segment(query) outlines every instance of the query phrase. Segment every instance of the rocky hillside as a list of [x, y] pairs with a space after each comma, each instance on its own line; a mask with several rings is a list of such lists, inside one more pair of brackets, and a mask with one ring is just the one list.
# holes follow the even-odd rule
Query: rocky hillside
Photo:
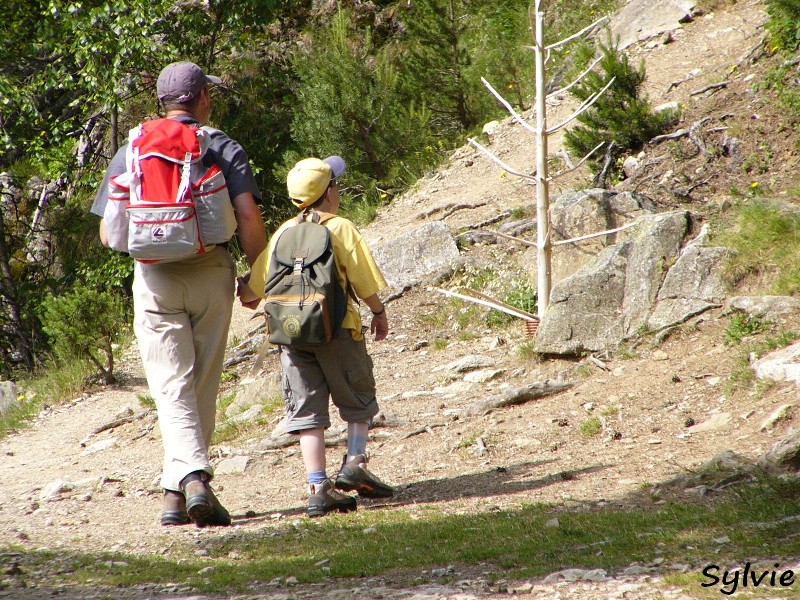
[[[796, 383], [777, 384], [758, 395], [749, 387], [731, 393], [726, 384], [742, 358], [723, 344], [728, 306], [707, 310], [665, 336], [633, 338], [613, 351], [575, 357], [536, 356], [521, 320], [493, 325], [484, 307], [451, 299], [436, 290], [466, 286], [497, 298], [529, 277], [534, 260], [527, 246], [492, 234], [502, 230], [532, 241], [533, 187], [505, 172], [467, 143], [443, 165], [381, 213], [363, 232], [376, 248], [433, 221], [455, 237], [471, 229], [484, 232], [459, 245], [459, 269], [427, 275], [412, 285], [396, 285], [387, 295], [391, 333], [387, 341], [368, 344], [375, 361], [382, 416], [371, 434], [372, 469], [399, 489], [393, 500], [365, 502], [361, 510], [418, 511], [430, 506], [446, 513], [483, 512], [541, 502], [569, 511], [583, 507], [648, 505], [666, 495], [698, 501], [714, 490], [715, 482], [692, 477], [700, 466], [721, 457], [737, 465], [757, 460], [790, 430]], [[154, 414], [138, 401], [147, 392], [135, 351], [128, 352], [121, 367], [123, 384], [44, 411], [33, 428], [0, 441], [5, 469], [0, 494], [0, 526], [4, 543], [24, 548], [176, 556], [199, 555], [218, 538], [265, 534], [304, 513], [304, 472], [296, 444], [280, 436], [280, 416], [254, 401], [276, 396], [277, 362], [273, 354], [248, 355], [261, 318], [239, 308], [233, 328], [225, 395], [236, 392], [238, 401], [219, 418], [228, 431], [238, 418], [240, 431], [214, 446], [218, 494], [234, 516], [234, 528], [222, 531], [175, 528], [166, 533], [158, 526], [160, 440]], [[644, 40], [631, 33], [628, 53], [646, 63], [648, 93], [653, 104], [678, 102], [684, 115], [672, 134], [647, 146], [627, 166], [628, 177], [615, 189], [645, 194], [660, 211], [689, 210], [699, 224], [722, 224], [732, 197], [760, 191], [789, 199], [798, 161], [785, 116], [768, 94], [753, 92], [770, 60], [763, 43], [764, 3], [751, 1], [717, 2], [715, 11], [656, 26]], [[500, 598], [509, 595], [493, 582], [501, 575], [454, 566], [451, 584], [411, 589], [411, 575], [331, 582], [324, 590], [278, 582], [258, 598], [407, 598]], [[665, 573], [699, 566], [652, 564], [586, 581], [563, 582], [564, 576], [518, 583], [519, 597], [626, 598], [688, 597], [662, 582]], [[525, 173], [533, 171], [534, 143], [528, 131], [508, 118], [480, 140], [507, 164]], [[69, 589], [19, 587], [12, 572], [5, 589], [15, 598], [69, 597]], [[177, 584], [171, 588], [115, 590], [115, 597], [131, 600], [165, 594], [178, 599], [192, 594]], [[553, 195], [588, 186], [589, 173], [579, 170], [553, 183]], [[343, 451], [341, 422], [329, 431], [329, 466], [335, 469]], [[548, 106], [548, 121], [558, 124], [573, 108], [565, 96]], [[793, 310], [781, 317], [786, 327], [800, 327], [800, 313]], [[78, 598], [106, 598], [100, 590], [84, 589]], [[550, 153], [563, 153], [558, 134], [551, 139]], [[663, 3], [652, 0], [650, 14], [660, 16]]]

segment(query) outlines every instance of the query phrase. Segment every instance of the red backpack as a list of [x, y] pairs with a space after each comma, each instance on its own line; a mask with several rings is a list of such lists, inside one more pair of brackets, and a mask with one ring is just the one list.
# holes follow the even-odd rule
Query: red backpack
[[206, 251], [208, 247], [228, 241], [236, 229], [236, 221], [224, 176], [217, 164], [206, 167], [203, 163], [212, 129], [188, 125], [172, 119], [157, 119], [146, 122], [131, 130], [126, 155], [126, 172], [110, 179], [108, 201], [103, 215], [110, 247], [129, 254], [140, 261], [151, 262], [180, 260]]

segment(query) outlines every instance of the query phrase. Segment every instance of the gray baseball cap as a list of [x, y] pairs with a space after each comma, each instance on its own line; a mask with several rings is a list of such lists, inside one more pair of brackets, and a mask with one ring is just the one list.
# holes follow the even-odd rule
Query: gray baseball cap
[[223, 81], [218, 77], [206, 75], [199, 66], [192, 62], [186, 61], [172, 63], [163, 68], [157, 80], [157, 93], [160, 101], [167, 100], [180, 103], [189, 102], [198, 95], [200, 91], [208, 85], [219, 85]]

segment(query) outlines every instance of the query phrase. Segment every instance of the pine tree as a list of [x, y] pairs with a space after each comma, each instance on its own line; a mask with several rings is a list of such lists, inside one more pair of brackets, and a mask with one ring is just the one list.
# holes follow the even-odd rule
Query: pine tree
[[591, 71], [582, 82], [571, 89], [570, 93], [582, 102], [599, 92], [614, 78], [614, 82], [587, 111], [583, 112], [577, 119], [580, 124], [565, 133], [565, 144], [577, 157], [583, 157], [602, 142], [607, 144], [604, 159], [602, 154], [595, 155], [588, 163], [593, 172], [599, 171], [604, 161], [614, 164], [615, 160], [626, 152], [640, 148], [646, 142], [663, 131], [665, 127], [674, 120], [675, 116], [670, 110], [653, 114], [648, 98], [641, 92], [646, 75], [643, 63], [636, 69], [630, 65], [627, 55], [618, 51], [617, 45], [609, 41], [609, 45], [601, 45], [602, 56], [599, 65], [602, 72]]

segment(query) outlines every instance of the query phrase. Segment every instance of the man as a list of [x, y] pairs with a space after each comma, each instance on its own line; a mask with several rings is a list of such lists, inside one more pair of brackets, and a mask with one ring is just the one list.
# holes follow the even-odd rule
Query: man
[[[161, 483], [164, 490], [161, 525], [182, 525], [192, 521], [198, 526], [231, 524], [230, 515], [215, 496], [209, 484], [213, 476], [207, 449], [215, 426], [216, 403], [234, 297], [235, 265], [225, 243], [181, 261], [150, 264], [136, 261], [134, 275], [134, 327], [150, 392], [156, 403], [163, 443], [164, 455]], [[266, 246], [266, 230], [257, 202], [260, 196], [246, 153], [239, 144], [219, 130], [212, 130], [206, 160], [219, 166], [225, 177], [236, 217], [238, 236], [248, 262], [251, 266]], [[157, 82], [157, 94], [167, 117], [197, 128], [207, 121], [211, 111], [209, 86], [221, 84], [220, 78], [206, 75], [194, 62], [175, 62], [162, 69]], [[104, 182], [96, 196], [91, 212], [100, 216], [100, 238], [104, 245], [109, 246], [102, 215], [108, 199], [109, 179], [126, 171], [124, 146], [113, 158], [107, 170]]]
[[[332, 511], [347, 512], [356, 509], [356, 499], [337, 490], [355, 491], [361, 496], [369, 498], [391, 497], [395, 491], [367, 469], [366, 446], [370, 421], [378, 412], [372, 358], [367, 354], [360, 313], [353, 303], [349, 302], [340, 328], [331, 341], [323, 344], [280, 345], [280, 354], [287, 414], [286, 427], [288, 432], [298, 434], [309, 490], [307, 514], [312, 517], [322, 516]], [[343, 290], [351, 289], [372, 311], [370, 329], [377, 342], [386, 339], [389, 330], [386, 308], [377, 294], [387, 286], [366, 243], [353, 223], [337, 214], [341, 196], [335, 179], [345, 171], [345, 163], [339, 156], [324, 159], [310, 158], [299, 161], [289, 173], [287, 179], [288, 191], [294, 205], [309, 214], [315, 211], [326, 216], [324, 226], [328, 228], [336, 264], [336, 278]], [[329, 397], [348, 426], [348, 449], [334, 482], [327, 477], [324, 431], [330, 424], [328, 405]], [[295, 217], [282, 225], [273, 236], [268, 249], [258, 258], [250, 273], [240, 279], [237, 293], [243, 305], [248, 306], [258, 302], [263, 295], [273, 247], [280, 235], [298, 221]]]

